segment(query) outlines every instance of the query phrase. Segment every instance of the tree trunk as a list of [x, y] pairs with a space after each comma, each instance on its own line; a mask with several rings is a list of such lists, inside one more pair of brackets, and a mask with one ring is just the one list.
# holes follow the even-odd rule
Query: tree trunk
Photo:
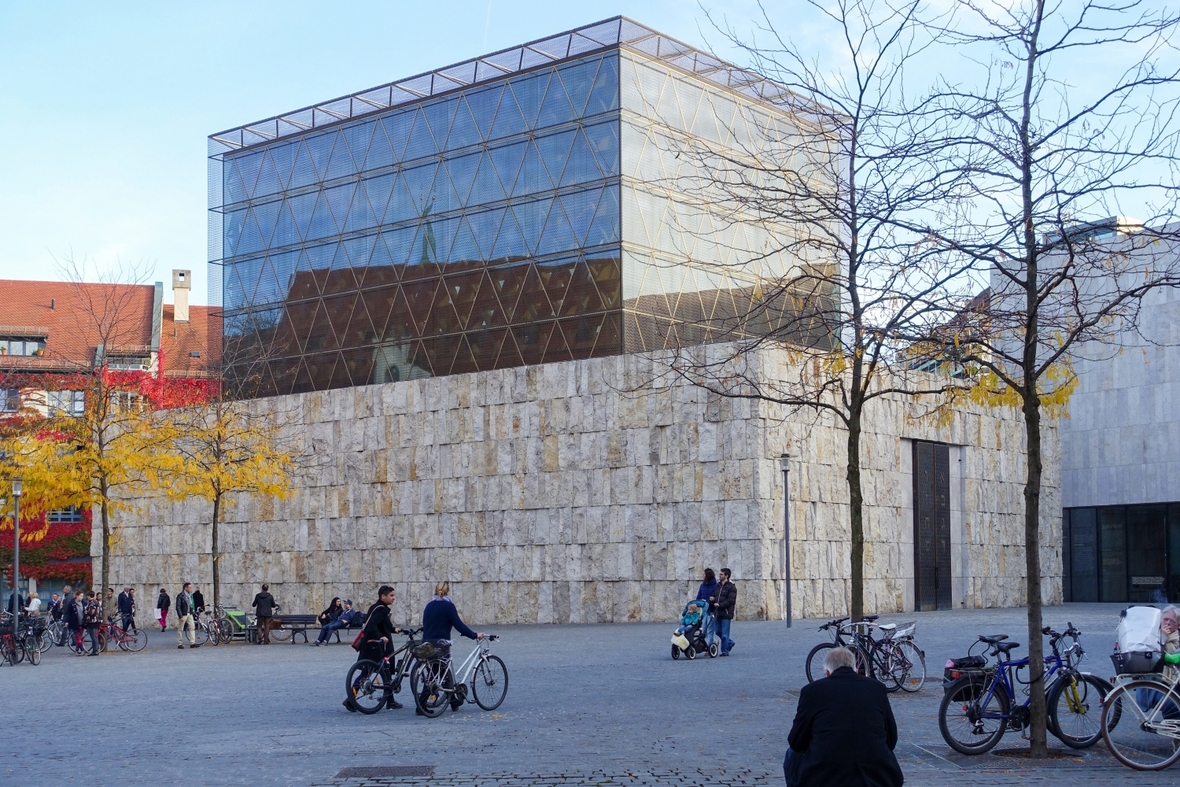
[[863, 518], [863, 497], [859, 448], [861, 435], [860, 410], [854, 410], [848, 424], [847, 445], [847, 467], [846, 476], [849, 492], [850, 514], [850, 548], [851, 564], [850, 615], [853, 622], [860, 621], [864, 613], [864, 541]]
[[1048, 756], [1047, 737], [1047, 711], [1045, 693], [1043, 689], [1044, 651], [1042, 630], [1043, 624], [1039, 533], [1042, 469], [1041, 449], [1042, 445], [1040, 403], [1035, 391], [1025, 397], [1024, 409], [1027, 438], [1027, 475], [1024, 493], [1025, 503], [1025, 534], [1027, 589], [1027, 612], [1030, 695], [1030, 744], [1032, 758], [1044, 758]]
[[215, 610], [220, 603], [219, 589], [220, 585], [218, 536], [218, 529], [220, 505], [220, 494], [215, 494], [213, 500], [213, 506], [211, 536], [211, 550], [213, 585], [213, 604]]
[[100, 515], [102, 535], [102, 557], [101, 580], [99, 586], [100, 591], [110, 586], [110, 568], [111, 544], [109, 512], [108, 486], [104, 478], [100, 483], [101, 498], [100, 505]]

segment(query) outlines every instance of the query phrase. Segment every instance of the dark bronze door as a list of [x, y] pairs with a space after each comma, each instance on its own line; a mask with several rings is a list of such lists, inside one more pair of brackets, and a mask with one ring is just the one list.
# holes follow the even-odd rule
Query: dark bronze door
[[943, 444], [915, 441], [913, 447], [915, 577], [915, 605], [917, 610], [951, 609], [952, 604], [951, 586], [950, 499], [949, 447]]

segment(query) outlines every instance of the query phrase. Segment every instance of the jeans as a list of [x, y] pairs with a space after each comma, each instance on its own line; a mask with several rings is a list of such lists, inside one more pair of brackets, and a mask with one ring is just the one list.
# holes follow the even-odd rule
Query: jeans
[[798, 782], [803, 759], [803, 753], [797, 752], [788, 747], [785, 754], [783, 765], [785, 782], [788, 787], [794, 787]]
[[332, 621], [322, 626], [316, 642], [327, 643], [333, 632], [345, 628], [349, 625], [338, 620]]
[[121, 614], [121, 628], [125, 631], [135, 631], [133, 616], [129, 614]]
[[86, 624], [86, 631], [90, 634], [91, 644], [91, 648], [90, 655], [99, 655], [99, 630], [100, 624]]
[[715, 635], [719, 635], [719, 640], [720, 648], [722, 653], [728, 653], [735, 642], [729, 637], [732, 619], [726, 618], [714, 618], [708, 632], [706, 640], [707, 644], [711, 645]]

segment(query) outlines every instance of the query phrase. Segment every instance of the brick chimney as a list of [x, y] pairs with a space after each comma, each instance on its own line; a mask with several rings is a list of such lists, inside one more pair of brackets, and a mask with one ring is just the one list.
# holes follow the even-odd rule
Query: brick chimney
[[189, 294], [191, 287], [191, 271], [174, 269], [172, 273], [172, 282], [174, 293], [174, 323], [189, 323]]

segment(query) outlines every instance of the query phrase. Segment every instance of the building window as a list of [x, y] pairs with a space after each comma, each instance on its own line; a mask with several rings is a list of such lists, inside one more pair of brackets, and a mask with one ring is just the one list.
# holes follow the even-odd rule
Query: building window
[[20, 388], [0, 388], [0, 412], [13, 413], [19, 411], [20, 407]]
[[65, 508], [49, 511], [47, 514], [47, 522], [53, 524], [66, 524], [81, 523], [83, 520], [82, 510], [75, 506], [70, 506]]
[[0, 355], [27, 356], [39, 356], [43, 354], [46, 346], [46, 339], [42, 337], [10, 337], [0, 336]]
[[110, 396], [110, 400], [113, 407], [117, 410], [127, 410], [142, 408], [143, 398], [140, 394], [129, 391], [113, 391]]
[[79, 417], [84, 414], [85, 402], [84, 391], [63, 390], [61, 391], [48, 391], [47, 396], [47, 405], [50, 416], [68, 416]]
[[134, 355], [111, 355], [107, 357], [107, 364], [108, 368], [114, 370], [137, 371], [146, 371], [151, 369], [151, 361], [150, 356]]
[[1180, 502], [1066, 509], [1064, 513], [1063, 546], [1067, 559], [1063, 559], [1063, 591], [1070, 601], [1163, 603], [1180, 595]]

